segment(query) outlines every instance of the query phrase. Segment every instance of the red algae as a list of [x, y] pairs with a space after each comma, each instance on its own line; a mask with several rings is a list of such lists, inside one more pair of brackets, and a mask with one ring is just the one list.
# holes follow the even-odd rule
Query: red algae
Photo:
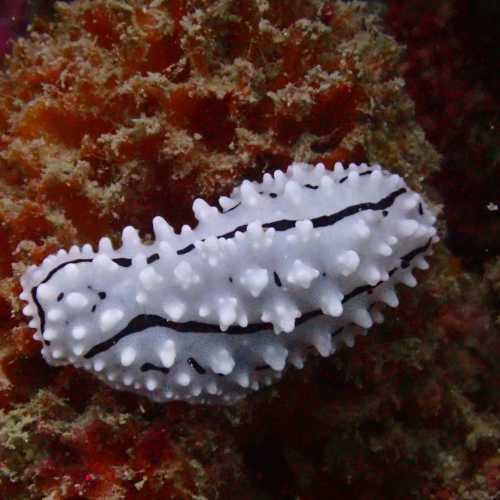
[[[456, 60], [456, 47], [475, 51], [463, 23], [466, 1], [449, 0], [418, 15], [423, 2], [388, 3], [385, 28], [375, 6], [319, 0], [260, 0], [225, 2], [206, 0], [139, 1], [83, 0], [57, 6], [54, 21], [37, 20], [27, 38], [17, 40], [0, 76], [0, 330], [0, 497], [14, 500], [47, 497], [58, 499], [317, 498], [493, 498], [497, 495], [500, 441], [498, 356], [500, 261], [488, 258], [493, 252], [494, 216], [484, 213], [479, 230], [467, 212], [491, 200], [491, 165], [470, 167], [470, 159], [484, 161], [493, 142], [482, 126], [478, 142], [471, 129], [478, 108], [494, 113], [485, 85], [478, 100], [470, 99], [481, 73], [459, 81], [445, 72], [443, 61]], [[265, 389], [234, 408], [191, 407], [183, 403], [157, 405], [134, 395], [114, 391], [73, 367], [52, 368], [45, 364], [21, 314], [19, 278], [26, 266], [57, 250], [110, 235], [117, 242], [120, 228], [133, 223], [149, 238], [152, 216], [162, 215], [175, 224], [192, 223], [191, 203], [197, 195], [213, 200], [246, 178], [255, 179], [294, 160], [310, 162], [378, 162], [403, 175], [414, 188], [433, 185], [427, 195], [435, 199], [435, 187], [442, 194], [453, 254], [443, 245], [438, 248], [431, 271], [418, 275], [419, 289], [401, 295], [402, 308], [386, 314], [386, 323], [356, 345], [327, 360], [314, 359], [303, 371], [291, 370], [279, 386]], [[485, 275], [465, 272], [462, 256], [469, 258], [482, 243], [492, 250], [480, 256]], [[463, 194], [456, 188], [461, 178], [477, 189], [462, 206]], [[463, 137], [464, 159], [462, 163], [450, 152]], [[479, 236], [462, 247], [456, 244], [462, 234]], [[387, 30], [408, 45], [406, 54]], [[440, 157], [422, 130], [445, 157], [439, 172]], [[459, 104], [469, 96], [466, 112]]]

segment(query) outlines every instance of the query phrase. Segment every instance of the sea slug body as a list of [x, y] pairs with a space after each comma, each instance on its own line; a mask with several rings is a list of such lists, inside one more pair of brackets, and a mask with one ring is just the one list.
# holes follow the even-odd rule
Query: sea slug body
[[280, 378], [288, 363], [300, 369], [311, 346], [323, 356], [330, 356], [342, 343], [352, 347], [355, 337], [382, 320], [381, 305], [398, 306], [395, 284], [416, 285], [412, 268], [428, 269], [425, 257], [437, 239], [434, 216], [419, 195], [411, 191], [400, 176], [383, 171], [380, 166], [336, 164], [333, 172], [320, 165], [293, 164], [286, 170], [264, 175], [262, 183], [245, 181], [228, 197], [220, 197], [220, 210], [197, 198], [192, 206], [199, 224], [193, 229], [185, 225], [178, 235], [160, 216], [153, 219], [155, 242], [144, 244], [133, 227], [123, 229], [121, 248], [114, 249], [109, 238], [101, 238], [96, 252], [89, 244], [48, 256], [40, 266], [30, 266], [22, 278], [24, 314], [31, 318], [29, 325], [37, 330], [34, 337], [43, 342], [42, 355], [50, 365], [72, 364], [92, 372], [112, 387], [145, 395], [156, 401], [185, 400], [195, 403], [233, 403], [261, 386], [270, 385]]

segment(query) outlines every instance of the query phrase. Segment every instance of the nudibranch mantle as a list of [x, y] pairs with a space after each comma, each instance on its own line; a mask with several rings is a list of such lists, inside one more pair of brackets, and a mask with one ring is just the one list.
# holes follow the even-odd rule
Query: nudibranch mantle
[[143, 243], [135, 229], [129, 226], [122, 231], [122, 247], [115, 249], [108, 238], [101, 238], [96, 252], [89, 244], [48, 256], [40, 266], [30, 266], [22, 278], [22, 299], [28, 303], [23, 310], [36, 332], [34, 337], [43, 343], [42, 355], [50, 365], [71, 364], [89, 371], [114, 388], [139, 393], [155, 401], [184, 400], [194, 403], [233, 403], [251, 392], [278, 380], [289, 363], [300, 369], [310, 348], [325, 356], [331, 355], [342, 343], [352, 347], [355, 337], [382, 320], [381, 305], [398, 306], [395, 284], [417, 285], [411, 270], [429, 268], [425, 258], [437, 238], [434, 226], [436, 219], [419, 195], [411, 191], [400, 176], [386, 172], [378, 165], [350, 165], [346, 169], [338, 162], [332, 172], [321, 165], [293, 164], [286, 170], [264, 175], [262, 183], [245, 181], [227, 197], [220, 197], [220, 210], [197, 198], [192, 206], [199, 224], [193, 229], [185, 225], [179, 234], [160, 217], [153, 218], [154, 243]]

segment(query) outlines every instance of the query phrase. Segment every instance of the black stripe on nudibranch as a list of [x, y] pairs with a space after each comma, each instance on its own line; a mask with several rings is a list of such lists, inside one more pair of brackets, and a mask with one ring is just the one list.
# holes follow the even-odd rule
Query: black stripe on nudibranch
[[159, 254], [156, 253], [151, 255], [146, 259], [147, 264], [149, 264], [153, 263], [158, 260], [159, 260], [160, 257]]
[[[363, 211], [372, 210], [383, 210], [390, 207], [394, 203], [395, 199], [407, 191], [407, 188], [400, 188], [383, 198], [377, 202], [366, 202], [350, 206], [332, 214], [320, 216], [316, 218], [311, 219], [314, 228], [325, 227], [333, 225], [341, 220], [345, 218]], [[266, 229], [272, 228], [278, 231], [285, 231], [294, 228], [297, 221], [293, 220], [282, 219], [277, 221], [264, 223], [262, 227]], [[218, 236], [217, 238], [221, 238], [228, 239], [234, 237], [237, 232], [245, 232], [247, 229], [247, 225], [241, 225], [233, 230]], [[190, 244], [184, 248], [177, 251], [178, 255], [186, 254], [195, 248], [194, 244]]]
[[[140, 369], [142, 372], [151, 371], [158, 371], [164, 374], [169, 374], [170, 369], [163, 367], [157, 366], [152, 363], [148, 362], [141, 365]], [[207, 373], [206, 369], [201, 366], [197, 360], [190, 356], [186, 361], [199, 375], [203, 375]], [[254, 371], [260, 371], [269, 370], [272, 368], [267, 364], [263, 365], [259, 365], [254, 368]], [[342, 327], [332, 334], [339, 333], [344, 328]], [[216, 375], [225, 376], [222, 374], [218, 374]]]
[[[194, 244], [190, 244], [184, 248], [176, 251], [177, 255], [182, 255], [186, 254], [195, 249], [195, 248]], [[202, 241], [204, 241], [203, 239]]]
[[[170, 321], [161, 316], [153, 314], [143, 314], [135, 317], [130, 321], [126, 327], [109, 339], [94, 346], [83, 356], [87, 359], [91, 358], [96, 355], [109, 349], [115, 345], [122, 339], [130, 335], [141, 332], [150, 328], [157, 327], [167, 328], [181, 333], [208, 334], [245, 335], [273, 329], [273, 324], [268, 322], [254, 323], [243, 327], [236, 325], [232, 325], [223, 332], [218, 324], [203, 323], [195, 321], [179, 322]], [[303, 314], [296, 322], [297, 326], [312, 318], [323, 314], [321, 310], [316, 310]]]
[[[427, 242], [423, 246], [416, 248], [407, 254], [401, 257], [401, 261], [402, 263], [401, 268], [404, 269], [409, 266], [410, 262], [413, 258], [421, 253], [424, 253], [430, 246], [432, 242], [432, 238], [429, 238]], [[356, 296], [362, 293], [372, 291], [384, 282], [382, 280], [374, 285], [364, 285], [356, 288], [344, 296], [341, 303], [344, 303]], [[399, 268], [395, 267], [388, 272], [388, 275], [391, 277]]]
[[429, 238], [427, 242], [423, 246], [416, 248], [400, 258], [402, 263], [401, 267], [406, 269], [409, 265], [411, 260], [416, 256], [421, 253], [425, 252], [430, 246], [432, 242], [432, 238]]
[[315, 228], [330, 226], [349, 216], [356, 214], [363, 211], [372, 210], [382, 210], [390, 207], [394, 203], [395, 199], [406, 192], [406, 188], [400, 188], [382, 199], [378, 202], [367, 202], [347, 207], [333, 214], [321, 216], [311, 220], [312, 223]]
[[37, 293], [38, 287], [42, 284], [46, 283], [54, 274], [62, 268], [71, 263], [90, 262], [93, 260], [91, 259], [76, 259], [76, 260], [68, 262], [63, 263], [51, 270], [44, 279], [38, 285], [34, 286], [31, 290], [31, 295], [34, 303], [37, 309], [38, 314], [40, 321], [40, 329], [42, 340], [46, 345], [50, 345], [50, 341], [43, 339], [43, 334], [45, 327], [45, 314], [43, 309], [37, 298]]
[[[370, 170], [363, 172], [358, 175], [360, 176], [364, 176], [369, 175], [373, 172]], [[341, 184], [345, 182], [348, 178], [348, 176], [344, 176], [339, 180], [339, 184]]]
[[350, 292], [343, 296], [342, 303], [343, 304], [350, 300], [356, 296], [369, 291], [376, 287], [377, 286], [383, 282], [379, 282], [375, 285], [365, 285], [357, 287]]
[[199, 363], [195, 358], [191, 357], [189, 357], [188, 359], [187, 357], [187, 362], [197, 373], [201, 375], [206, 373], [206, 371]]
[[132, 263], [132, 259], [128, 258], [116, 258], [112, 260], [114, 262], [122, 267], [130, 267]]
[[273, 274], [274, 281], [277, 287], [282, 287], [282, 283], [280, 278], [278, 274], [274, 271]]
[[[48, 345], [50, 345], [50, 341], [43, 339], [43, 333], [45, 329], [45, 314], [43, 309], [37, 298], [37, 291], [39, 286], [49, 281], [55, 273], [70, 264], [75, 264], [92, 262], [94, 258], [88, 258], [82, 259], [83, 258], [70, 261], [67, 261], [53, 268], [42, 281], [31, 289], [31, 295], [34, 303], [37, 309], [38, 315], [40, 319], [40, 331], [42, 335], [42, 340]], [[113, 262], [122, 267], [129, 267], [132, 263], [132, 259], [128, 258], [113, 258]], [[153, 254], [147, 258], [147, 262], [150, 263], [154, 262], [159, 259], [159, 254]], [[102, 292], [98, 294], [101, 299], [105, 297], [101, 297]]]
[[241, 201], [239, 202], [234, 206], [227, 210], [221, 213], [227, 214], [226, 213], [232, 212], [231, 211], [236, 209], [237, 208], [241, 205]]
[[[111, 348], [115, 345], [123, 338], [130, 335], [141, 332], [153, 327], [159, 327], [168, 328], [177, 332], [197, 334], [213, 334], [242, 335], [255, 333], [273, 329], [272, 323], [266, 322], [249, 324], [245, 328], [234, 324], [224, 331], [220, 329], [219, 325], [192, 321], [185, 322], [181, 323], [170, 321], [160, 316], [152, 314], [143, 314], [135, 317], [130, 321], [126, 327], [109, 339], [94, 346], [83, 356], [87, 359], [91, 358]], [[346, 303], [356, 296], [374, 289], [385, 282], [381, 281], [374, 285], [366, 285], [357, 287], [343, 297], [342, 303]], [[426, 244], [413, 250], [401, 258], [402, 262], [411, 260], [417, 255], [426, 251], [429, 247], [432, 241], [431, 237]], [[297, 327], [309, 320], [323, 314], [322, 310], [318, 309], [305, 313], [297, 319], [295, 326]], [[389, 274], [393, 274], [398, 268], [394, 268]]]
[[155, 371], [159, 371], [165, 374], [168, 374], [170, 370], [168, 368], [162, 367], [157, 366], [152, 363], [147, 362], [141, 365], [140, 370], [144, 372], [153, 370]]

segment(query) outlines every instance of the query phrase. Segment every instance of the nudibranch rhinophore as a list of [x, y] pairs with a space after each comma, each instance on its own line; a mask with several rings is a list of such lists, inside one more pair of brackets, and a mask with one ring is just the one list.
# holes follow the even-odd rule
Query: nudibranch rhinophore
[[386, 172], [378, 165], [350, 165], [346, 169], [338, 162], [332, 172], [323, 165], [293, 164], [285, 171], [264, 175], [262, 183], [245, 181], [228, 196], [219, 198], [220, 210], [197, 198], [192, 206], [199, 224], [193, 229], [185, 225], [178, 234], [160, 217], [153, 218], [154, 243], [143, 243], [133, 226], [123, 229], [121, 248], [114, 249], [109, 238], [101, 238], [97, 252], [88, 244], [48, 256], [41, 265], [29, 267], [22, 278], [22, 299], [28, 303], [23, 310], [36, 332], [34, 338], [43, 342], [42, 355], [50, 365], [71, 364], [92, 372], [110, 386], [148, 396], [154, 401], [185, 400], [194, 403], [231, 403], [279, 379], [288, 363], [300, 369], [310, 348], [329, 357], [343, 343], [352, 347], [355, 337], [382, 320], [381, 305], [398, 306], [395, 284], [417, 285], [411, 270], [429, 268], [424, 256], [431, 252], [431, 245], [438, 240], [434, 226], [436, 219], [419, 195], [411, 191], [400, 176]]

